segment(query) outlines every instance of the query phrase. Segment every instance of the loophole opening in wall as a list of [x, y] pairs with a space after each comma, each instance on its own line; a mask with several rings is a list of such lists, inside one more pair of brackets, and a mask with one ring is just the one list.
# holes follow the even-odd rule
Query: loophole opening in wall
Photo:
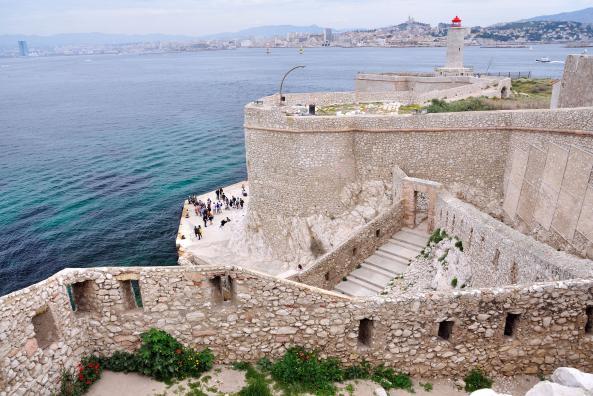
[[518, 267], [516, 263], [517, 262], [513, 262], [511, 266], [510, 275], [511, 280], [511, 284], [516, 284], [518, 279]]
[[500, 251], [497, 249], [496, 249], [494, 257], [492, 263], [494, 269], [497, 270], [498, 268], [500, 256]]
[[588, 334], [593, 334], [593, 306], [587, 306], [586, 309], [586, 316], [585, 333]]
[[330, 276], [330, 271], [327, 271], [324, 276], [325, 281], [329, 281], [331, 277]]
[[355, 246], [352, 250], [352, 256], [355, 257], [356, 257], [357, 253], [357, 249]]
[[358, 335], [358, 342], [359, 346], [364, 347], [370, 347], [372, 344], [372, 339], [374, 323], [372, 319], [364, 319], [360, 320], [359, 324]]
[[377, 238], [381, 236], [381, 231], [382, 230], [378, 229], [375, 231], [375, 235]]
[[520, 318], [520, 314], [507, 313], [504, 329], [504, 336], [509, 337], [515, 337]]
[[59, 340], [58, 333], [53, 316], [49, 308], [45, 306], [37, 312], [35, 316], [32, 318], [32, 322], [37, 343], [40, 348], [44, 349], [51, 345], [54, 342]]
[[78, 282], [67, 286], [67, 290], [69, 294], [70, 301], [73, 311], [80, 313], [85, 312], [91, 312], [93, 305], [93, 299], [94, 295], [93, 288], [94, 281], [90, 280], [85, 280], [87, 281]]
[[452, 321], [441, 321], [443, 322], [439, 322], [438, 335], [439, 338], [445, 340], [449, 341], [451, 337], [454, 324], [454, 322]]
[[143, 308], [143, 304], [139, 282], [138, 280], [127, 280], [119, 282], [123, 292], [124, 306], [125, 304], [126, 309], [130, 309]]
[[233, 280], [230, 275], [223, 275], [217, 276], [209, 280], [212, 287], [212, 292], [213, 300], [218, 303], [231, 302], [233, 301], [235, 292], [234, 288], [234, 284]]

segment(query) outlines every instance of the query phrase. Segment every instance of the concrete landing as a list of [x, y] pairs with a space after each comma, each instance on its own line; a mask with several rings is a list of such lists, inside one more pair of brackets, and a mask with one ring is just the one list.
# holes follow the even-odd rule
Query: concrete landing
[[340, 282], [333, 290], [349, 296], [369, 296], [376, 295], [382, 291], [392, 279], [401, 274], [406, 270], [410, 260], [418, 255], [425, 246], [429, 238], [429, 234], [425, 232], [423, 228], [417, 227], [416, 229], [404, 228], [395, 234], [371, 256], [366, 259], [359, 268], [350, 273], [347, 277], [345, 281]]

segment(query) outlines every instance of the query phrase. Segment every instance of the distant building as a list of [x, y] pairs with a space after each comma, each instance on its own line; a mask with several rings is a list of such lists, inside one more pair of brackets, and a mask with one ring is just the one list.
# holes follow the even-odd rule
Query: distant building
[[29, 55], [29, 51], [28, 46], [26, 41], [20, 40], [22, 41], [18, 41], [20, 55], [23, 56], [27, 56]]
[[333, 40], [333, 32], [331, 28], [325, 28], [323, 32], [323, 45], [328, 47]]

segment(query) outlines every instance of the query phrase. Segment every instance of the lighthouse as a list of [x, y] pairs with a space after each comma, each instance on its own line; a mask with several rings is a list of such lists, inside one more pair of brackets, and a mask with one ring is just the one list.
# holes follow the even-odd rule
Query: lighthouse
[[472, 75], [474, 71], [470, 68], [465, 68], [463, 64], [464, 40], [466, 33], [466, 29], [462, 25], [462, 21], [458, 16], [452, 19], [450, 28], [449, 26], [447, 37], [447, 45], [446, 62], [444, 67], [437, 68], [436, 70], [439, 75], [446, 76], [459, 76]]

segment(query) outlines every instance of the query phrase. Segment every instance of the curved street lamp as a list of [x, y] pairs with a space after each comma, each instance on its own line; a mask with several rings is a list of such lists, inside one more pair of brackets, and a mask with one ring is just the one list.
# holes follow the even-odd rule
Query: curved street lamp
[[282, 91], [284, 82], [287, 76], [293, 71], [299, 68], [305, 68], [305, 66], [303, 65], [299, 65], [292, 68], [287, 72], [286, 72], [281, 81], [279, 91], [280, 105], [282, 105], [283, 104], [285, 99], [282, 95]]

